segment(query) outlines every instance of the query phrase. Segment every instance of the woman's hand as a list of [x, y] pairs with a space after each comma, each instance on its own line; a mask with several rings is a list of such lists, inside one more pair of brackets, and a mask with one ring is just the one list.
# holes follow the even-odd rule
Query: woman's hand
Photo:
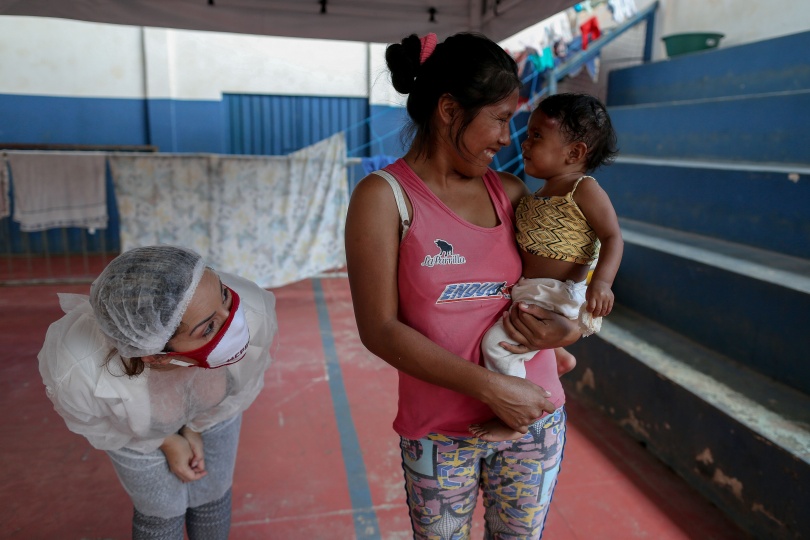
[[172, 434], [166, 438], [160, 448], [164, 454], [170, 469], [182, 482], [189, 482], [197, 480], [206, 475], [206, 471], [199, 472], [194, 470], [190, 465], [194, 458], [194, 454], [188, 440], [180, 434]]
[[553, 413], [557, 407], [549, 400], [550, 394], [546, 390], [530, 381], [521, 378], [493, 373], [494, 377], [491, 382], [491, 393], [488, 392], [484, 400], [498, 418], [514, 430], [525, 434], [528, 430], [529, 426], [545, 413]]
[[576, 321], [572, 321], [563, 316], [544, 309], [536, 305], [521, 302], [512, 305], [508, 313], [504, 315], [503, 321], [505, 331], [516, 344], [500, 343], [503, 348], [514, 353], [520, 353], [537, 350], [563, 347], [575, 342], [581, 336], [581, 332]]
[[186, 426], [184, 426], [180, 431], [180, 433], [188, 442], [192, 452], [192, 458], [189, 464], [190, 468], [196, 472], [203, 473], [205, 472], [205, 466], [203, 444], [203, 440], [201, 434]]

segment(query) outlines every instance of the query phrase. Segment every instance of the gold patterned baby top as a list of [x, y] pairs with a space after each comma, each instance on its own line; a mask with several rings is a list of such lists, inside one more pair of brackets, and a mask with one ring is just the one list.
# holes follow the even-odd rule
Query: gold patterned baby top
[[581, 179], [593, 177], [583, 176], [577, 180], [571, 191], [564, 196], [541, 197], [536, 195], [529, 195], [522, 198], [516, 211], [517, 242], [522, 249], [534, 255], [581, 264], [591, 264], [599, 254], [599, 239], [573, 198], [574, 193]]

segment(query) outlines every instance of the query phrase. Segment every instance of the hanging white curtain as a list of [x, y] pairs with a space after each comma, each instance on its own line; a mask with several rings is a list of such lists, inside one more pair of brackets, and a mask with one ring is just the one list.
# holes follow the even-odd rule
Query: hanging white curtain
[[343, 237], [348, 201], [345, 139], [342, 132], [287, 156], [169, 155], [171, 156], [121, 155], [110, 156], [110, 162], [120, 215], [122, 252], [138, 246], [162, 243], [186, 246], [198, 251], [216, 269], [236, 273], [254, 281], [263, 287], [276, 287], [312, 276], [324, 271], [341, 267], [345, 264]]

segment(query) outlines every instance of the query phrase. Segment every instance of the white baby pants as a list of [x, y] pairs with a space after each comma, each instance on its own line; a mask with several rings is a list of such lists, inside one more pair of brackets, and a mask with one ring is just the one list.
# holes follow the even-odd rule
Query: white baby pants
[[[601, 327], [601, 317], [595, 319], [585, 309], [585, 294], [587, 287], [586, 282], [561, 281], [548, 278], [522, 278], [511, 288], [512, 303], [521, 302], [537, 305], [542, 308], [559, 314], [571, 320], [579, 320], [582, 335], [586, 336], [599, 331]], [[511, 353], [499, 345], [500, 342], [512, 343], [511, 339], [505, 332], [501, 318], [485, 334], [482, 343], [482, 350], [486, 367], [491, 370], [504, 374], [525, 378], [526, 372], [524, 362], [534, 357], [537, 351], [517, 354]]]

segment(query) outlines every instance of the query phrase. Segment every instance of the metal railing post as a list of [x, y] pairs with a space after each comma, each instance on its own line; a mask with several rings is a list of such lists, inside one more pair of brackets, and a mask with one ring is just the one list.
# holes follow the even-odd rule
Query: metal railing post
[[[643, 63], [649, 63], [652, 59], [652, 53], [654, 42], [653, 43], [655, 27], [656, 10], [652, 10], [646, 18], [646, 24], [645, 41], [643, 57]], [[657, 1], [656, 6], [657, 8]]]

